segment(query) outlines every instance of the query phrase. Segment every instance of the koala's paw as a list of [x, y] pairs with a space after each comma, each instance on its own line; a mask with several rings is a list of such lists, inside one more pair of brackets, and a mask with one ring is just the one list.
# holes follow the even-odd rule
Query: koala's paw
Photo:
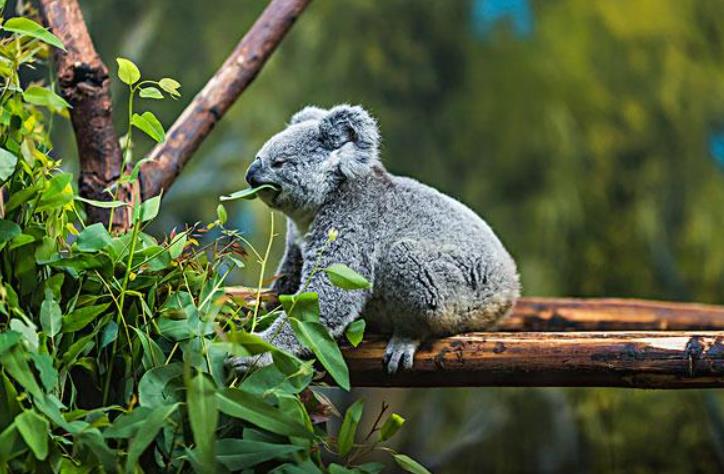
[[400, 366], [404, 369], [409, 369], [413, 367], [414, 355], [420, 343], [419, 340], [397, 336], [393, 336], [388, 343], [384, 355], [383, 362], [387, 369], [388, 374], [395, 374]]
[[240, 374], [272, 364], [273, 360], [270, 352], [257, 355], [248, 357], [228, 357], [226, 360], [226, 366]]

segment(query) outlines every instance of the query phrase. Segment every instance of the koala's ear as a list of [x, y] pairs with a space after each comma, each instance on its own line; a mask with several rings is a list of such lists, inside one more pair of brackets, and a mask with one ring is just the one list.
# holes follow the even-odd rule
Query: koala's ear
[[307, 106], [302, 109], [293, 115], [289, 121], [289, 125], [295, 124], [310, 120], [319, 120], [327, 114], [327, 110], [314, 106]]
[[321, 120], [319, 127], [322, 142], [330, 149], [336, 149], [351, 141], [361, 149], [375, 149], [379, 141], [379, 133], [376, 121], [366, 110], [359, 106], [344, 105], [334, 106]]

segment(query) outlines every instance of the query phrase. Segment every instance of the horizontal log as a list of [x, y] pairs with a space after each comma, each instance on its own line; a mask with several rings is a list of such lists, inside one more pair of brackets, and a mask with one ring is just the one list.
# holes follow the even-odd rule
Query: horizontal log
[[421, 347], [416, 354], [413, 369], [390, 376], [384, 370], [382, 360], [387, 339], [371, 335], [356, 348], [344, 348], [353, 386], [388, 387], [556, 386], [656, 388], [693, 388], [724, 387], [724, 332], [708, 331], [677, 331], [669, 332], [503, 332], [473, 333], [431, 341]]
[[632, 299], [608, 298], [554, 298], [526, 297], [518, 301], [511, 315], [499, 325], [499, 331], [618, 331], [651, 330], [724, 330], [724, 306]]

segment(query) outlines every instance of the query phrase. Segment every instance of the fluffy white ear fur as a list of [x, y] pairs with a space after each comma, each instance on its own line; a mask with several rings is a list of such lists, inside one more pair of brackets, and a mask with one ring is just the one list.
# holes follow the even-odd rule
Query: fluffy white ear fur
[[354, 143], [358, 148], [376, 151], [379, 143], [379, 132], [377, 122], [363, 107], [344, 104], [333, 107], [321, 120], [319, 127], [322, 140], [330, 149], [337, 149], [349, 142]]
[[292, 116], [289, 122], [289, 125], [293, 125], [299, 123], [310, 120], [319, 120], [327, 114], [327, 110], [314, 106], [306, 106]]

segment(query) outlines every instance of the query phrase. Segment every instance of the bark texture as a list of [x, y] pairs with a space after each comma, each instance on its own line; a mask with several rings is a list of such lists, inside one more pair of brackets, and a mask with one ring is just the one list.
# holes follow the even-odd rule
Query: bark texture
[[537, 298], [520, 298], [511, 315], [502, 322], [498, 329], [502, 331], [622, 331], [645, 330], [659, 331], [668, 330], [724, 330], [724, 307], [711, 305], [630, 299], [600, 298], [583, 299], [577, 298]]
[[311, 0], [272, 0], [221, 67], [187, 107], [168, 132], [165, 142], [157, 146], [150, 154], [152, 160], [144, 164], [141, 171], [141, 189], [143, 200], [156, 195], [163, 190], [168, 189], [196, 150], [215, 125], [244, 90], [249, 86], [295, 21]]
[[[67, 51], [55, 49], [55, 57], [60, 93], [72, 106], [70, 113], [76, 139], [80, 164], [79, 189], [81, 196], [94, 200], [109, 201], [113, 198], [103, 190], [113, 184], [120, 176], [122, 163], [122, 154], [112, 119], [109, 71], [95, 50], [77, 0], [39, 0], [41, 14], [45, 23], [64, 43]], [[110, 210], [86, 206], [89, 222], [108, 222]], [[128, 226], [130, 215], [125, 208], [118, 208], [114, 213], [114, 227], [124, 230]], [[132, 193], [127, 189], [122, 189], [119, 199], [130, 203]]]
[[357, 348], [344, 351], [350, 371], [352, 386], [392, 387], [521, 386], [579, 386], [649, 388], [699, 388], [724, 387], [724, 332], [699, 331], [678, 331], [674, 332], [644, 332], [474, 333], [432, 341], [417, 352], [413, 369], [390, 376], [385, 372], [382, 361], [387, 340], [371, 336]]

